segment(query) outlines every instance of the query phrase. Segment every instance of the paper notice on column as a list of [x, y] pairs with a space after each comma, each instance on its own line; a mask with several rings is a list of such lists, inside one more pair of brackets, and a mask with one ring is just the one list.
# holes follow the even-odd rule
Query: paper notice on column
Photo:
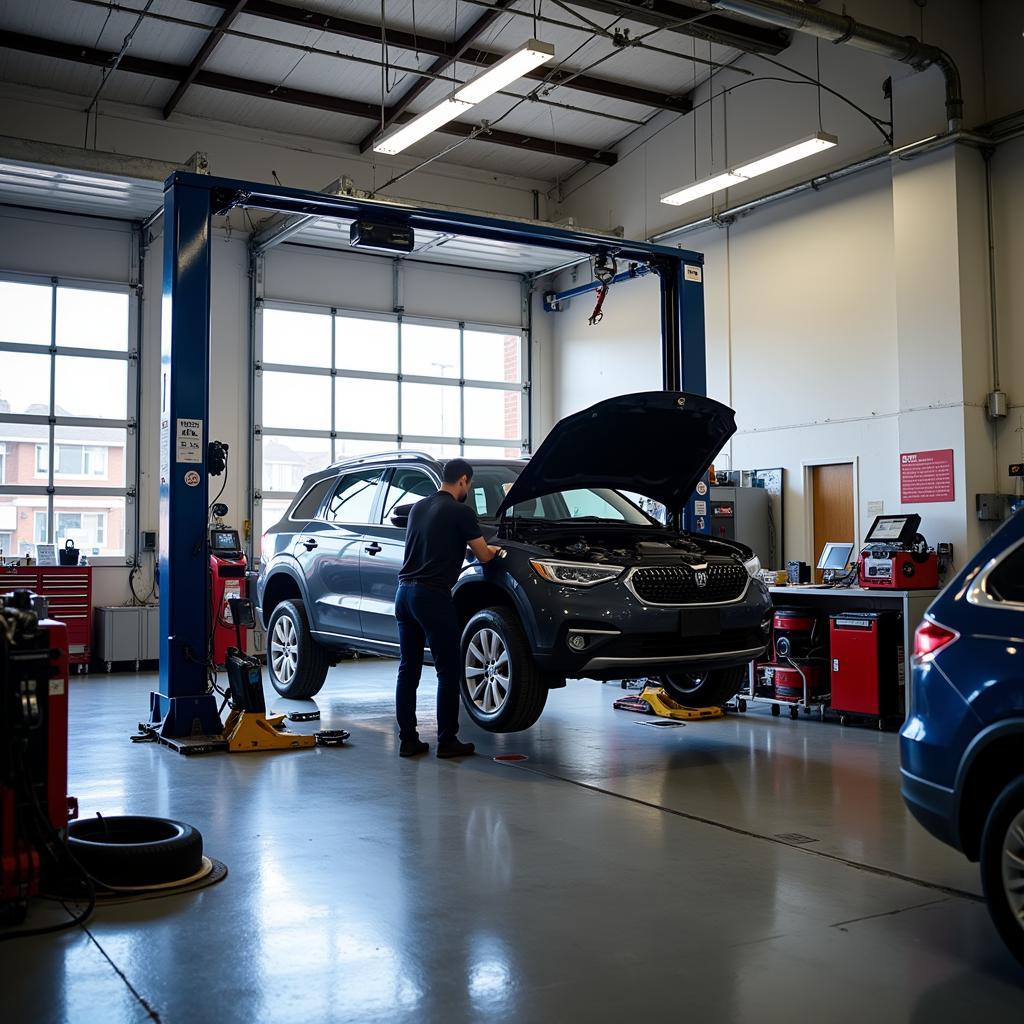
[[203, 462], [202, 441], [202, 420], [180, 418], [176, 419], [176, 462], [199, 464]]

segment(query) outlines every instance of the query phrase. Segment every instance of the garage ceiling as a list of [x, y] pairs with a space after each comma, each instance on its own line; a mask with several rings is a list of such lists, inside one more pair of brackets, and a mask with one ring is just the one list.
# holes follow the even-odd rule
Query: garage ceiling
[[[346, 143], [367, 150], [382, 123], [396, 125], [433, 105], [451, 90], [453, 81], [465, 81], [533, 35], [555, 45], [555, 62], [482, 103], [463, 118], [406, 151], [414, 157], [431, 157], [461, 141], [444, 159], [456, 164], [553, 181], [585, 162], [614, 163], [614, 145], [661, 110], [687, 111], [691, 92], [709, 73], [708, 63], [729, 63], [744, 51], [777, 53], [788, 44], [785, 34], [713, 11], [701, 0], [536, 0], [540, 20], [534, 21], [534, 0], [357, 0], [79, 0], [52, 0], [39, 4], [0, 0], [0, 80], [82, 96], [84, 113], [107, 74], [99, 99], [153, 108], [169, 118], [184, 115]], [[493, 127], [478, 138], [464, 139], [484, 121]], [[623, 44], [652, 31], [641, 46]]]

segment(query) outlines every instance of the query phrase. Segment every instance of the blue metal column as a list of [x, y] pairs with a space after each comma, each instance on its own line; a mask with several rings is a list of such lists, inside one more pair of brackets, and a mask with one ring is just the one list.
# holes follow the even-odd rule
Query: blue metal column
[[166, 183], [164, 198], [164, 251], [161, 330], [160, 517], [160, 691], [151, 695], [151, 723], [160, 726], [161, 735], [168, 739], [220, 733], [222, 728], [214, 695], [208, 691], [207, 549], [208, 485], [205, 465], [209, 400], [210, 248], [211, 188], [182, 183], [176, 174]]

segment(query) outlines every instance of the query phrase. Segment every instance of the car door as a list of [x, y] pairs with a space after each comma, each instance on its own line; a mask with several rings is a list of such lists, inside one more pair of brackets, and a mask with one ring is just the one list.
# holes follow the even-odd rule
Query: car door
[[299, 543], [313, 556], [305, 560], [306, 581], [316, 627], [320, 631], [357, 638], [361, 637], [360, 606], [360, 555], [362, 546], [366, 543], [364, 535], [377, 504], [378, 487], [386, 471], [382, 466], [355, 469], [342, 475], [326, 503], [317, 531], [301, 535]]
[[367, 527], [360, 557], [361, 593], [361, 619], [364, 637], [392, 645], [398, 643], [397, 624], [393, 615], [399, 573], [404, 557], [405, 529], [393, 526], [389, 518], [397, 507], [411, 504], [436, 492], [440, 481], [424, 467], [398, 466], [391, 471], [375, 523]]

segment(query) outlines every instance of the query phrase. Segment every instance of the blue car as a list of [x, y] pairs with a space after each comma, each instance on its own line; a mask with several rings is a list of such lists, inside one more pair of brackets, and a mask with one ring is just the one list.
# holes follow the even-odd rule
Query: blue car
[[901, 737], [902, 796], [912, 813], [932, 834], [980, 864], [981, 879], [992, 919], [1011, 951], [1024, 965], [1024, 513], [1023, 509], [1012, 516], [931, 604], [915, 635], [911, 700]]

